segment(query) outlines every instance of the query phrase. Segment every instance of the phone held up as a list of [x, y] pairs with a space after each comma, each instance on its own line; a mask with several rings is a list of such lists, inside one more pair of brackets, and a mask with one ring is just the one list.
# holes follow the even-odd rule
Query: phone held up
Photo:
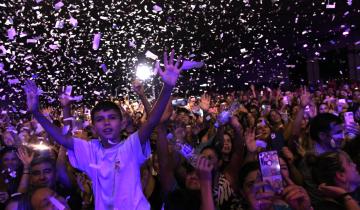
[[269, 151], [259, 152], [258, 157], [262, 179], [263, 182], [268, 183], [268, 185], [264, 187], [264, 191], [272, 191], [278, 194], [281, 194], [283, 190], [283, 182], [281, 172], [279, 159], [277, 151], [273, 150], [275, 151]]

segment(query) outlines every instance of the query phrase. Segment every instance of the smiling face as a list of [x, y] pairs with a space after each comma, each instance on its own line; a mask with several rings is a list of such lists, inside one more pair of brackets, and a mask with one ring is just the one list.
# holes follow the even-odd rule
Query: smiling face
[[93, 121], [94, 128], [96, 132], [102, 141], [105, 140], [109, 140], [113, 142], [117, 142], [120, 140], [121, 122], [121, 117], [118, 112], [112, 109], [106, 111], [102, 110], [99, 111], [94, 114]]

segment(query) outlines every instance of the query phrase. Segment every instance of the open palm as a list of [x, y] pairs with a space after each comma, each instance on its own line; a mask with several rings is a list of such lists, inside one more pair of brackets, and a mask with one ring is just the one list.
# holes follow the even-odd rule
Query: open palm
[[174, 65], [174, 50], [172, 50], [169, 58], [166, 51], [164, 53], [164, 69], [163, 71], [161, 67], [159, 62], [157, 62], [155, 67], [157, 72], [159, 73], [162, 78], [163, 82], [170, 86], [175, 86], [176, 84], [176, 82], [181, 71], [181, 67], [180, 63], [181, 59], [181, 56], [178, 56], [176, 63]]
[[28, 111], [33, 112], [38, 111], [39, 109], [39, 91], [34, 81], [28, 80], [27, 81], [26, 79], [25, 84], [23, 87], [27, 97], [27, 103]]

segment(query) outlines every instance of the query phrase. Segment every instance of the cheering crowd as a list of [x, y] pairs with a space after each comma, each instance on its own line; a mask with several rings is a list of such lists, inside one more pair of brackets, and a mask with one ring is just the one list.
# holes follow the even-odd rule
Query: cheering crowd
[[181, 71], [181, 56], [175, 60], [173, 51], [169, 55], [164, 53], [163, 68], [157, 63], [156, 68], [164, 84], [160, 94], [155, 103], [149, 102], [139, 81], [134, 81], [133, 88], [139, 100], [118, 100], [98, 102], [89, 112], [83, 108], [72, 109], [72, 96], [64, 93], [58, 98], [62, 106], [61, 110], [40, 106], [38, 87], [34, 81], [28, 80], [24, 84], [29, 115], [20, 119], [11, 116], [6, 110], [2, 110], [0, 122], [1, 134], [0, 208], [10, 210], [70, 209], [123, 210], [163, 209], [168, 210], [239, 210], [290, 209], [294, 210], [313, 209], [344, 209], [353, 210], [360, 209], [360, 137], [360, 92], [358, 83], [337, 84], [332, 82], [308, 87], [304, 86], [291, 91], [282, 88], [256, 87], [252, 84], [249, 89], [224, 94], [207, 92], [200, 96], [180, 97], [170, 96]]

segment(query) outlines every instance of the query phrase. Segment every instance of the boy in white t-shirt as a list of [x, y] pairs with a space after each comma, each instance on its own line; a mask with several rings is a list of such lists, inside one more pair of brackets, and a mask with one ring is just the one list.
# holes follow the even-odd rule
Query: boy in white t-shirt
[[156, 67], [158, 72], [162, 78], [164, 85], [158, 100], [151, 112], [147, 121], [143, 124], [139, 130], [131, 135], [124, 141], [120, 141], [120, 135], [122, 120], [121, 112], [119, 108], [115, 103], [107, 101], [98, 103], [93, 109], [91, 113], [92, 123], [100, 139], [89, 141], [89, 142], [62, 134], [61, 130], [50, 122], [39, 110], [39, 105], [38, 89], [36, 85], [33, 81], [27, 81], [24, 87], [27, 97], [27, 103], [28, 109], [42, 126], [48, 134], [60, 144], [68, 149], [69, 158], [72, 165], [77, 168], [83, 171], [92, 179], [96, 210], [137, 210], [150, 209], [150, 206], [142, 192], [140, 176], [140, 165], [150, 156], [150, 151], [149, 138], [153, 130], [158, 124], [170, 97], [172, 89], [175, 85], [181, 70], [180, 63], [181, 57], [178, 57], [174, 65], [174, 50], [172, 50], [169, 59], [166, 51], [164, 54], [164, 70], [161, 69], [158, 61]]

